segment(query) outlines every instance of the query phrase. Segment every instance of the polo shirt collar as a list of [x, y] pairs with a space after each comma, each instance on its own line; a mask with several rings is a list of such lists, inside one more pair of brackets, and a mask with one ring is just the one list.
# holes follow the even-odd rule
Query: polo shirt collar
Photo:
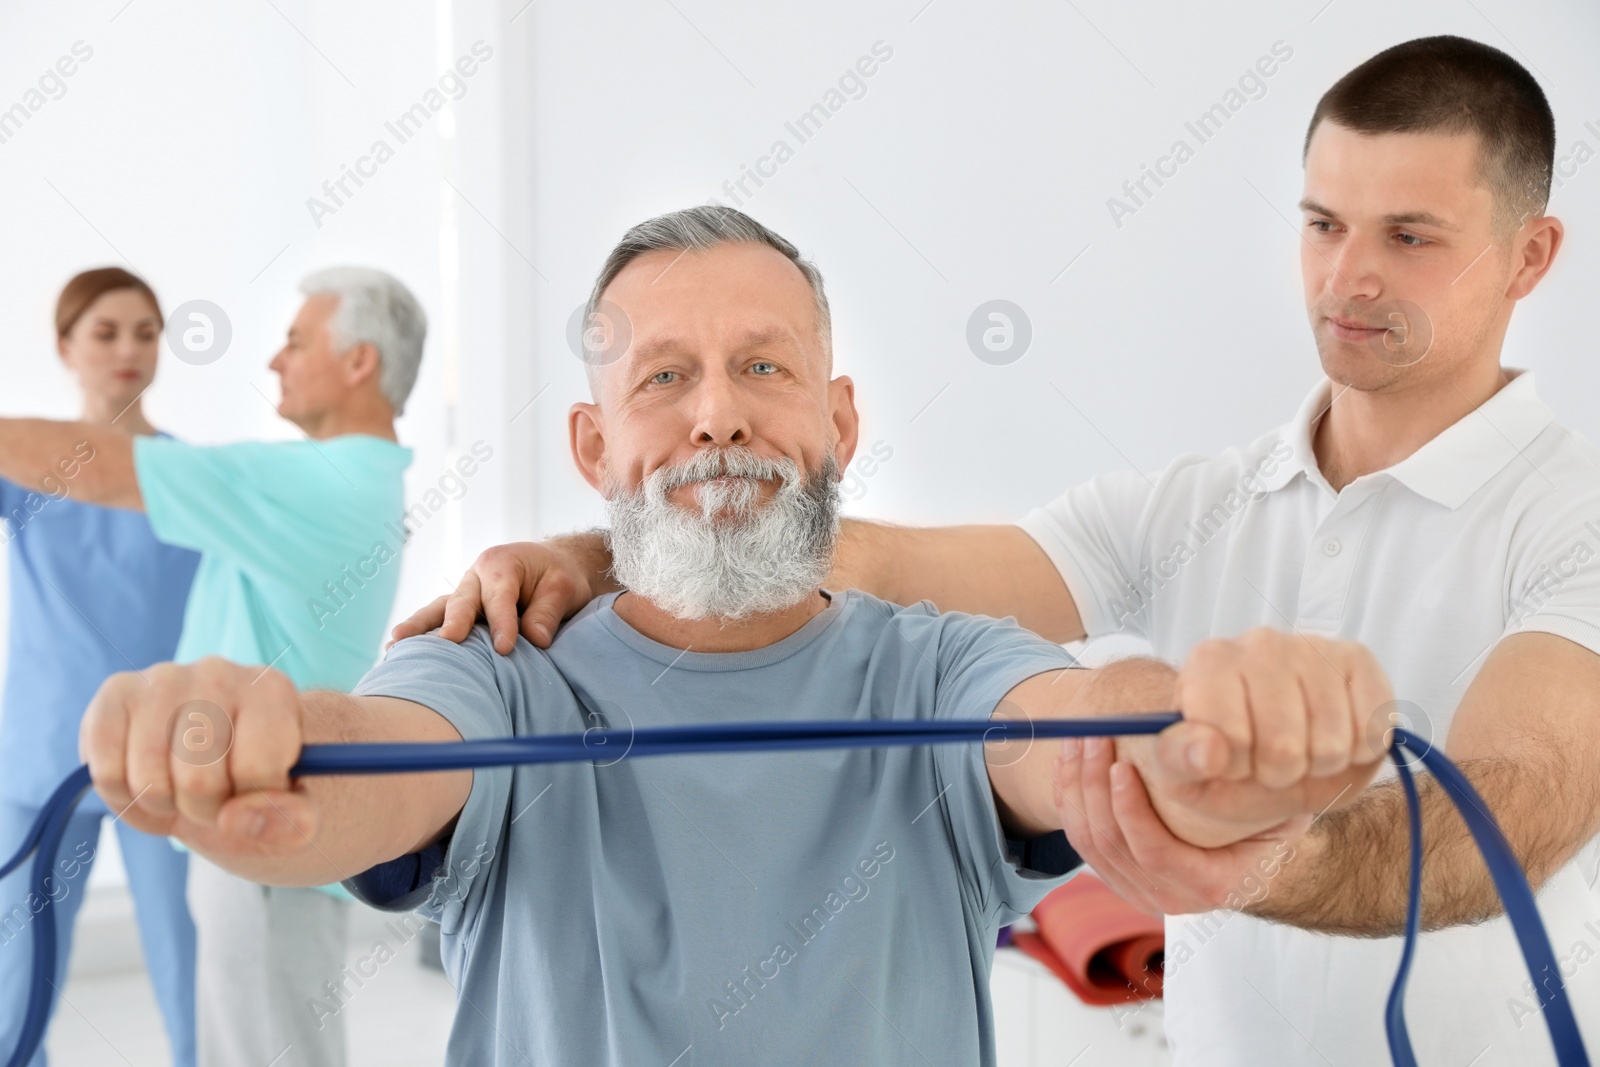
[[[1537, 397], [1533, 371], [1506, 367], [1510, 381], [1484, 403], [1433, 438], [1406, 459], [1382, 472], [1421, 496], [1454, 510], [1513, 460], [1555, 419], [1554, 412]], [[1293, 456], [1261, 481], [1268, 491], [1276, 491], [1303, 472], [1313, 482], [1325, 485], [1311, 445], [1313, 427], [1330, 405], [1332, 382], [1324, 376], [1305, 399], [1293, 419], [1277, 431], [1277, 438], [1289, 444]]]

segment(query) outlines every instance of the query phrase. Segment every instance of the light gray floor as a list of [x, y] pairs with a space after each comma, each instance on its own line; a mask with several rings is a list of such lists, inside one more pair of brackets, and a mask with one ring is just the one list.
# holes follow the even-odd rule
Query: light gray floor
[[[97, 893], [93, 888], [85, 906], [72, 968], [46, 1045], [52, 1067], [78, 1067], [89, 1064], [134, 1067], [171, 1067], [165, 1037], [150, 986], [144, 974], [126, 898], [115, 889]], [[441, 1063], [456, 999], [443, 973], [421, 966], [418, 942], [414, 939], [356, 993], [347, 1008], [352, 1067], [437, 1067]], [[368, 953], [387, 915], [353, 904], [349, 960]]]
[[[143, 973], [130, 904], [122, 886], [92, 886], [83, 910], [71, 970], [47, 1045], [52, 1067], [108, 1066], [117, 1067], [169, 1067], [165, 1038], [149, 984]], [[1159, 1002], [1132, 1009], [1087, 1008], [1044, 967], [1011, 948], [996, 953], [992, 980], [999, 1065], [1007, 1067], [1164, 1067], [1169, 1063]], [[350, 1029], [351, 1067], [439, 1067], [454, 1008], [454, 992], [441, 972], [421, 966], [418, 941], [414, 939], [358, 991], [345, 1008]], [[368, 954], [388, 914], [353, 904], [348, 960]]]

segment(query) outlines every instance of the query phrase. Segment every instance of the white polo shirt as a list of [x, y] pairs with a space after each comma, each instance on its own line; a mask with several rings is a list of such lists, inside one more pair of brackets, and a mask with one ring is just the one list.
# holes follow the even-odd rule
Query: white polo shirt
[[[1357, 479], [1336, 494], [1320, 473], [1311, 446], [1313, 425], [1328, 406], [1332, 385], [1324, 378], [1288, 425], [1213, 458], [1182, 456], [1158, 476], [1123, 470], [1082, 483], [1020, 522], [1058, 566], [1091, 637], [1120, 633], [1144, 639], [1162, 659], [1180, 666], [1195, 643], [1265, 625], [1359, 641], [1370, 648], [1386, 671], [1409, 728], [1444, 743], [1457, 705], [1496, 641], [1518, 630], [1553, 632], [1600, 654], [1600, 450], [1558, 423], [1535, 393], [1533, 373], [1506, 368], [1514, 378], [1491, 398], [1399, 464]], [[1179, 1067], [1236, 1067], [1247, 1064], [1368, 1065], [1390, 1063], [1381, 1019], [1402, 941], [1318, 935], [1237, 913], [1220, 911], [1167, 918], [1166, 1024]], [[1554, 1061], [1547, 1031], [1509, 924], [1503, 917], [1482, 925], [1424, 934], [1413, 967], [1406, 1012], [1419, 1062], [1459, 1067], [1525, 1067]], [[1597, 837], [1543, 887], [1538, 902], [1591, 1054], [1600, 1053], [1600, 841]]]

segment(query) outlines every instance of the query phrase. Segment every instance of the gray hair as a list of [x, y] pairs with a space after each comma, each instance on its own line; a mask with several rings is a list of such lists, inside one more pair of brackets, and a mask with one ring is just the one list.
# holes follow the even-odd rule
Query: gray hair
[[331, 295], [338, 297], [338, 305], [328, 325], [335, 349], [342, 353], [361, 341], [373, 344], [378, 352], [381, 366], [379, 388], [397, 415], [402, 414], [417, 377], [427, 328], [426, 316], [416, 298], [401, 281], [382, 271], [368, 267], [342, 266], [316, 271], [302, 279], [298, 290], [306, 296]]
[[[789, 241], [742, 212], [719, 204], [706, 204], [660, 215], [629, 228], [608, 256], [596, 280], [584, 310], [582, 322], [587, 327], [598, 310], [603, 292], [627, 265], [644, 253], [661, 250], [705, 252], [721, 244], [739, 242], [764, 244], [780, 252], [798, 268], [813, 292], [816, 309], [817, 332], [825, 357], [832, 363], [831, 314], [820, 271]], [[591, 355], [585, 344], [584, 359], [591, 388], [598, 399], [601, 366], [604, 361]]]

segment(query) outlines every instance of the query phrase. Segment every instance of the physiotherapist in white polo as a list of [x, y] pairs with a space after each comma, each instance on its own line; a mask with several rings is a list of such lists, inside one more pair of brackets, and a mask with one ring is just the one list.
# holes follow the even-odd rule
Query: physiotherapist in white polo
[[[1545, 214], [1556, 142], [1552, 113], [1534, 77], [1502, 51], [1457, 37], [1435, 37], [1398, 44], [1355, 68], [1323, 95], [1307, 129], [1301, 260], [1307, 310], [1324, 376], [1286, 425], [1211, 458], [1182, 456], [1156, 477], [1129, 470], [1096, 477], [1013, 525], [918, 529], [850, 522], [829, 588], [856, 587], [898, 604], [930, 599], [943, 609], [1009, 616], [1058, 642], [1118, 633], [1140, 637], [1171, 663], [1220, 654], [1214, 642], [1262, 625], [1362, 642], [1394, 681], [1396, 723], [1430, 735], [1466, 772], [1498, 818], [1533, 884], [1587, 1042], [1600, 1049], [1600, 639], [1600, 451], [1560, 424], [1536, 393], [1533, 372], [1500, 364], [1510, 313], [1549, 271], [1564, 237], [1561, 222]], [[1201, 851], [1176, 840], [1149, 808], [1141, 781], [1105, 741], [1067, 742], [1068, 837], [1092, 867], [1134, 902], [1167, 913], [1166, 1027], [1179, 1067], [1387, 1063], [1382, 1009], [1399, 957], [1409, 871], [1404, 797], [1390, 770], [1354, 804], [1317, 820], [1286, 863], [1269, 863], [1268, 844]], [[1421, 1062], [1486, 1067], [1553, 1062], [1539, 1002], [1474, 843], [1448, 802], [1425, 777], [1424, 927], [1406, 1006]], [[487, 551], [457, 589], [396, 629], [401, 636], [444, 624], [443, 635], [462, 640], [482, 607], [503, 653], [520, 632], [542, 647], [562, 618], [611, 585], [604, 536], [593, 533]], [[1257, 888], [1242, 912], [1211, 911], [1246, 885]], [[1301, 702], [1299, 692], [1250, 692], [1251, 700]]]

